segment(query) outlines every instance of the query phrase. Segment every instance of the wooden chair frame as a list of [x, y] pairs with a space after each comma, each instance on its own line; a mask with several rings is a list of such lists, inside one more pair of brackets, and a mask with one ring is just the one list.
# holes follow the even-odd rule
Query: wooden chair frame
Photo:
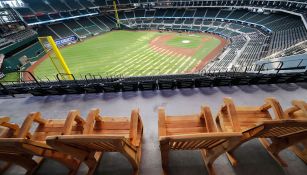
[[[209, 107], [203, 106], [201, 108], [201, 112], [198, 116], [201, 124], [204, 128], [203, 132], [196, 133], [190, 134], [186, 134], [168, 135], [168, 131], [167, 131], [169, 127], [182, 127], [191, 125], [191, 123], [195, 123], [195, 121], [187, 122], [189, 121], [185, 120], [191, 118], [191, 116], [175, 116], [177, 117], [166, 116], [164, 108], [159, 108], [159, 138], [163, 170], [165, 174], [167, 174], [169, 158], [169, 152], [172, 150], [201, 150], [201, 154], [205, 165], [210, 175], [216, 175], [213, 165], [214, 161], [221, 155], [231, 149], [238, 144], [241, 140], [242, 134], [237, 132], [229, 132], [227, 133], [217, 132], [217, 129], [212, 117], [211, 112]], [[174, 120], [170, 125], [169, 120]], [[187, 132], [190, 129], [186, 128]]]
[[[92, 109], [88, 115], [84, 129], [84, 135], [73, 135], [51, 136], [47, 138], [47, 144], [55, 148], [60, 151], [68, 153], [75, 157], [81, 161], [85, 162], [89, 169], [87, 173], [88, 175], [92, 175], [95, 171], [98, 164], [104, 152], [119, 152], [125, 156], [131, 164], [133, 168], [135, 174], [139, 174], [139, 169], [141, 158], [142, 140], [143, 126], [141, 118], [139, 114], [139, 110], [133, 110], [131, 114], [129, 136], [128, 138], [119, 134], [114, 133], [106, 134], [95, 134], [94, 129], [98, 127], [101, 123], [104, 123], [105, 117], [101, 117], [99, 114], [99, 109]], [[120, 129], [121, 125], [119, 123], [118, 126], [113, 126]], [[116, 121], [116, 118], [112, 118], [110, 119]]]
[[[285, 118], [290, 119], [306, 119], [307, 121], [307, 103], [303, 101], [299, 100], [293, 100], [292, 103], [293, 106], [286, 110], [285, 113]], [[291, 146], [288, 148], [292, 151], [307, 164], [307, 137], [306, 139], [301, 141], [300, 143], [302, 147], [302, 150], [300, 146], [296, 145]]]
[[[26, 170], [26, 175], [30, 175], [34, 173], [38, 168], [42, 162], [42, 159], [39, 157], [34, 157], [30, 155], [13, 153], [9, 154], [4, 150], [1, 147], [5, 145], [1, 145], [0, 148], [0, 160], [5, 161], [5, 163], [0, 169], [0, 174], [2, 174], [13, 164], [15, 164], [22, 167]], [[0, 143], [2, 139], [3, 140], [13, 139], [17, 137], [19, 133], [20, 129], [20, 128], [17, 124], [11, 123], [9, 122], [11, 118], [7, 117], [1, 117], [0, 120], [0, 126], [2, 126], [1, 130], [6, 128], [8, 133], [6, 137], [1, 137], [0, 139]]]
[[[275, 119], [272, 118], [270, 119], [257, 118], [257, 116], [255, 113], [255, 118], [251, 118], [250, 120], [254, 121], [248, 129], [242, 129], [241, 125], [250, 119], [248, 118], [244, 118], [242, 123], [242, 119], [238, 118], [236, 108], [233, 102], [230, 98], [225, 98], [224, 101], [225, 105], [221, 109], [216, 119], [220, 129], [225, 131], [225, 126], [223, 126], [223, 119], [221, 115], [226, 112], [230, 118], [232, 127], [234, 131], [238, 132], [242, 132], [243, 136], [242, 140], [239, 144], [229, 151], [228, 150], [227, 156], [232, 165], [237, 165], [238, 162], [233, 153], [233, 151], [243, 143], [254, 138], [258, 138], [264, 147], [272, 157], [274, 159], [282, 166], [288, 166], [279, 156], [279, 152], [284, 149], [302, 140], [306, 136], [307, 126], [307, 121], [301, 120], [285, 120], [283, 111], [278, 101], [273, 98], [267, 98], [264, 105], [255, 108], [254, 107], [255, 111], [259, 111], [268, 112], [268, 109], [272, 108], [275, 115]], [[240, 110], [245, 110], [241, 106]], [[248, 112], [253, 112], [252, 110]], [[270, 139], [270, 141], [267, 140]]]
[[[16, 138], [8, 138], [0, 139], [0, 144], [6, 154], [10, 154], [15, 156], [9, 157], [8, 155], [8, 159], [15, 162], [20, 162], [20, 165], [24, 167], [29, 170], [34, 164], [33, 160], [30, 167], [25, 160], [26, 157], [40, 156], [40, 161], [44, 158], [50, 158], [55, 160], [59, 162], [69, 169], [69, 174], [73, 175], [77, 173], [79, 166], [81, 162], [67, 154], [57, 151], [45, 143], [45, 138], [42, 138], [42, 140], [37, 140], [34, 136], [38, 134], [35, 130], [32, 134], [29, 134], [33, 123], [38, 123], [36, 130], [43, 130], [44, 126], [51, 122], [55, 120], [47, 120], [42, 118], [40, 112], [33, 112], [28, 115], [22, 125], [20, 129]], [[85, 124], [84, 120], [80, 116], [80, 112], [75, 110], [70, 111], [66, 120], [59, 120], [62, 127], [62, 131], [55, 127], [54, 130], [63, 134], [71, 132], [73, 126], [76, 127], [81, 127]], [[18, 158], [18, 161], [14, 154], [23, 155], [23, 157]], [[76, 124], [73, 124], [75, 120]], [[44, 131], [40, 132], [43, 133]]]

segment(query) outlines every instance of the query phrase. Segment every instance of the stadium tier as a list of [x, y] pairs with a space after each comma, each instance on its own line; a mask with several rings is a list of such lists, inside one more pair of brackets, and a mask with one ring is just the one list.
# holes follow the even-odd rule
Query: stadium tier
[[[171, 71], [165, 71], [166, 67], [160, 65], [163, 73], [181, 73], [191, 71], [195, 72], [244, 71], [248, 69], [255, 69], [258, 61], [267, 58], [276, 57], [276, 55], [288, 55], [292, 53], [301, 54], [305, 53], [304, 43], [307, 39], [307, 28], [306, 15], [307, 3], [303, 1], [281, 1], [245, 0], [235, 1], [231, 0], [217, 1], [178, 1], [174, 0], [166, 1], [144, 0], [118, 0], [114, 1], [104, 0], [75, 0], [71, 1], [65, 0], [23, 0], [21, 4], [15, 7], [16, 12], [24, 23], [25, 27], [37, 32], [39, 36], [52, 36], [59, 44], [71, 37], [75, 37], [81, 41], [119, 29], [136, 30], [166, 31], [183, 32], [198, 34], [209, 34], [213, 36], [220, 36], [225, 43], [222, 48], [209, 58], [198, 60], [198, 52], [184, 53], [187, 58], [193, 60], [189, 66], [192, 67], [198, 62], [198, 66], [193, 69], [183, 68], [188, 65], [183, 59], [178, 62], [180, 70], [176, 69]], [[8, 38], [1, 41], [1, 47], [9, 46], [15, 41]], [[145, 70], [139, 72], [146, 72], [153, 73], [153, 67], [150, 67]], [[144, 49], [144, 54], [150, 54], [150, 51]], [[118, 74], [123, 72], [120, 65]], [[161, 58], [164, 58], [164, 52], [163, 48]], [[118, 14], [119, 19], [116, 18], [115, 10]], [[117, 9], [113, 7], [115, 1]], [[180, 42], [192, 42], [184, 40]], [[125, 69], [131, 69], [129, 66]], [[166, 63], [171, 65], [172, 62]], [[136, 66], [138, 70], [140, 66]]]
[[[295, 16], [281, 13], [267, 14], [261, 14], [245, 10], [234, 10], [225, 12], [224, 9], [199, 8], [194, 10], [188, 9], [184, 10], [170, 9], [157, 9], [154, 11], [143, 11], [139, 10], [135, 11], [135, 15], [131, 12], [121, 12], [119, 16], [125, 25], [133, 28], [146, 29], [165, 29], [209, 32], [218, 34], [231, 39], [233, 41], [232, 37], [238, 38], [237, 35], [242, 35], [245, 41], [242, 47], [238, 47], [233, 50], [229, 49], [214, 62], [207, 65], [203, 70], [216, 71], [227, 69], [229, 70], [234, 69], [244, 70], [246, 66], [251, 66], [252, 64], [260, 59], [298, 43], [306, 40], [307, 31], [301, 19]], [[147, 15], [151, 13], [152, 15]]]

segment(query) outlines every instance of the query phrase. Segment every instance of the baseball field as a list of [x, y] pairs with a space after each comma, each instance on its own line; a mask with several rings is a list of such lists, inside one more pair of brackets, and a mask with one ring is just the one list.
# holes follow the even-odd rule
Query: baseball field
[[[171, 32], [145, 31], [113, 31], [86, 40], [73, 45], [61, 48], [61, 52], [64, 57], [69, 68], [74, 75], [84, 75], [89, 73], [104, 76], [118, 75], [127, 76], [133, 76], [167, 74], [173, 74], [194, 72], [200, 69], [217, 54], [221, 52], [221, 50], [226, 44], [226, 40], [217, 36], [208, 34], [175, 33]], [[55, 75], [57, 72], [49, 58], [46, 56], [29, 68], [36, 76], [41, 77]]]

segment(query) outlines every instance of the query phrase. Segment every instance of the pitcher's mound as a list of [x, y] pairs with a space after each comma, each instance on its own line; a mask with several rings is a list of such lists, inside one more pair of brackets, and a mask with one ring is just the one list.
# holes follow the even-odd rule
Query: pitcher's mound
[[187, 44], [191, 42], [190, 40], [182, 40], [182, 43]]

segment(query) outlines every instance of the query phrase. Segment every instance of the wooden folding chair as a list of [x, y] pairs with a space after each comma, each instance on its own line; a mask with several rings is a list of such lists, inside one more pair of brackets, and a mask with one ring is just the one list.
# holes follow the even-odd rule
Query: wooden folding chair
[[[232, 165], [236, 165], [237, 161], [232, 152], [243, 143], [251, 139], [258, 138], [262, 144], [269, 153], [279, 164], [283, 166], [288, 166], [278, 155], [280, 151], [292, 145], [302, 139], [306, 133], [306, 126], [307, 122], [299, 120], [283, 120], [284, 116], [283, 111], [280, 105], [276, 100], [272, 98], [268, 98], [265, 100], [265, 104], [259, 107], [239, 107], [234, 105], [233, 101], [229, 98], [225, 98], [224, 103], [216, 119], [219, 129], [225, 132], [228, 132], [232, 131], [237, 132], [242, 132], [243, 138], [241, 142], [235, 147], [228, 151], [227, 155]], [[272, 117], [268, 111], [271, 107], [275, 114], [275, 118]], [[284, 143], [287, 142], [288, 144]]]
[[[285, 118], [290, 119], [298, 119], [307, 120], [307, 103], [303, 101], [295, 100], [293, 100], [292, 103], [293, 106], [286, 110], [285, 113]], [[307, 164], [307, 137], [306, 139], [299, 143], [288, 148], [292, 151]]]
[[166, 116], [164, 108], [159, 108], [159, 137], [163, 171], [167, 175], [169, 156], [169, 151], [174, 150], [201, 150], [202, 157], [210, 175], [214, 175], [215, 173], [213, 166], [214, 161], [221, 155], [229, 150], [240, 142], [242, 134], [238, 132], [218, 132], [215, 124], [212, 118], [211, 112], [209, 107], [202, 107], [200, 115], [170, 116]]
[[[0, 160], [4, 161], [4, 165], [0, 167], [0, 174], [3, 174], [13, 163], [18, 165], [22, 167], [27, 170], [27, 174], [32, 174], [39, 166], [42, 160], [36, 157], [33, 160], [33, 156], [24, 155], [20, 154], [8, 154], [4, 148], [3, 150], [4, 145], [0, 145]], [[20, 128], [17, 124], [10, 123], [10, 118], [8, 117], [1, 117], [0, 120], [0, 139], [16, 138], [19, 132]]]
[[[55, 134], [76, 133], [83, 133], [83, 128], [84, 122], [80, 115], [79, 111], [70, 111], [66, 120], [48, 120], [41, 118], [41, 114], [38, 112], [30, 113], [25, 120], [22, 125], [16, 137], [12, 138], [0, 138], [0, 149], [4, 156], [10, 155], [12, 156], [7, 157], [9, 160], [22, 166], [28, 170], [27, 174], [31, 174], [36, 170], [32, 169], [40, 162], [42, 158], [50, 158], [55, 160], [59, 162], [65, 166], [70, 170], [68, 174], [75, 174], [78, 170], [80, 163], [80, 161], [74, 158], [67, 154], [59, 152], [54, 149], [46, 144], [45, 140], [47, 136]], [[38, 125], [32, 134], [28, 134], [34, 122], [39, 124]], [[39, 156], [40, 160], [38, 161], [26, 161], [35, 156]], [[17, 158], [16, 155], [21, 155]]]
[[141, 118], [138, 110], [133, 110], [131, 114], [131, 119], [124, 117], [101, 117], [99, 114], [99, 109], [92, 109], [88, 115], [84, 129], [84, 135], [73, 135], [51, 136], [47, 138], [47, 144], [59, 150], [68, 153], [75, 157], [81, 161], [85, 162], [89, 169], [87, 174], [91, 175], [94, 173], [97, 166], [104, 152], [119, 152], [125, 156], [131, 164], [133, 168], [135, 174], [139, 174], [139, 169], [141, 157], [141, 153], [143, 126]]

